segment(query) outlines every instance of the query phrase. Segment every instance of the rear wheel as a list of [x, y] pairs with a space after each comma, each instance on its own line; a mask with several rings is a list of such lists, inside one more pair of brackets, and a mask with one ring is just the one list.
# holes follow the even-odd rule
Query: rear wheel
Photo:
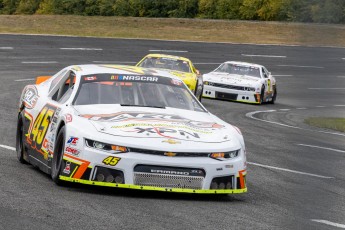
[[52, 161], [51, 176], [53, 181], [58, 185], [62, 185], [63, 183], [64, 182], [60, 180], [59, 177], [63, 169], [63, 164], [64, 166], [63, 159], [64, 152], [65, 146], [65, 129], [66, 128], [62, 127], [59, 132], [55, 143], [54, 152]]
[[25, 164], [28, 162], [24, 159], [25, 149], [23, 139], [24, 141], [24, 132], [23, 117], [22, 113], [19, 113], [18, 118], [17, 126], [16, 143], [16, 147], [17, 157], [20, 163]]

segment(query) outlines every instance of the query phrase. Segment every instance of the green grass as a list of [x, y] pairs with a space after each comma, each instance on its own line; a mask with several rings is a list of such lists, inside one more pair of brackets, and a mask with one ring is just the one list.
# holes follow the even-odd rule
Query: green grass
[[311, 117], [313, 118], [308, 118], [304, 120], [305, 123], [312, 126], [329, 129], [345, 132], [345, 118], [330, 118], [324, 117], [326, 118], [320, 117]]
[[54, 15], [0, 15], [0, 33], [48, 34], [63, 35], [90, 36], [120, 38], [134, 38], [157, 39], [182, 40], [216, 42], [245, 43], [268, 44], [305, 45], [326, 46], [338, 46], [345, 47], [345, 25], [317, 24], [292, 23], [280, 22], [262, 22], [230, 20], [183, 19], [163, 18], [110, 17], [92, 16]]

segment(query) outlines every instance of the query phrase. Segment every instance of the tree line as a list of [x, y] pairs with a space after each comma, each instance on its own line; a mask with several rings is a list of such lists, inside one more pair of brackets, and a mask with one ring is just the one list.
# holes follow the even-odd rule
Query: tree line
[[276, 21], [311, 22], [326, 23], [345, 23], [345, 0], [0, 0], [0, 14], [63, 14], [76, 15], [99, 16], [122, 16], [145, 17], [163, 17], [186, 18], [228, 19], [249, 20]]

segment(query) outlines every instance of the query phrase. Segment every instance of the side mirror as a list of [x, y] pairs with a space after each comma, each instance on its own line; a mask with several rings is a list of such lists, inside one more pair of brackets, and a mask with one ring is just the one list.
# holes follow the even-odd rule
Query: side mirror
[[36, 78], [36, 83], [34, 84], [39, 84], [49, 79], [50, 78], [52, 77], [50, 76], [39, 76], [37, 77]]

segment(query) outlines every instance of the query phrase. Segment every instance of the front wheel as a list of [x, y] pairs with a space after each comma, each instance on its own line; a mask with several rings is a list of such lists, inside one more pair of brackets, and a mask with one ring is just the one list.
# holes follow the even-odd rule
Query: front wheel
[[51, 176], [53, 181], [58, 185], [62, 185], [63, 183], [59, 178], [60, 175], [63, 169], [63, 158], [65, 146], [65, 129], [66, 128], [62, 127], [59, 132], [57, 136], [55, 144], [53, 157], [52, 161]]
[[264, 102], [265, 88], [266, 87], [262, 86], [260, 97], [260, 99], [259, 104], [263, 104]]
[[273, 86], [273, 94], [272, 98], [270, 102], [270, 104], [275, 104], [275, 103], [277, 96], [277, 87], [275, 86]]
[[202, 84], [200, 91], [199, 88], [200, 88], [199, 85], [199, 80], [198, 80], [195, 87], [195, 95], [199, 101], [200, 103], [202, 99], [203, 88], [203, 86]]

